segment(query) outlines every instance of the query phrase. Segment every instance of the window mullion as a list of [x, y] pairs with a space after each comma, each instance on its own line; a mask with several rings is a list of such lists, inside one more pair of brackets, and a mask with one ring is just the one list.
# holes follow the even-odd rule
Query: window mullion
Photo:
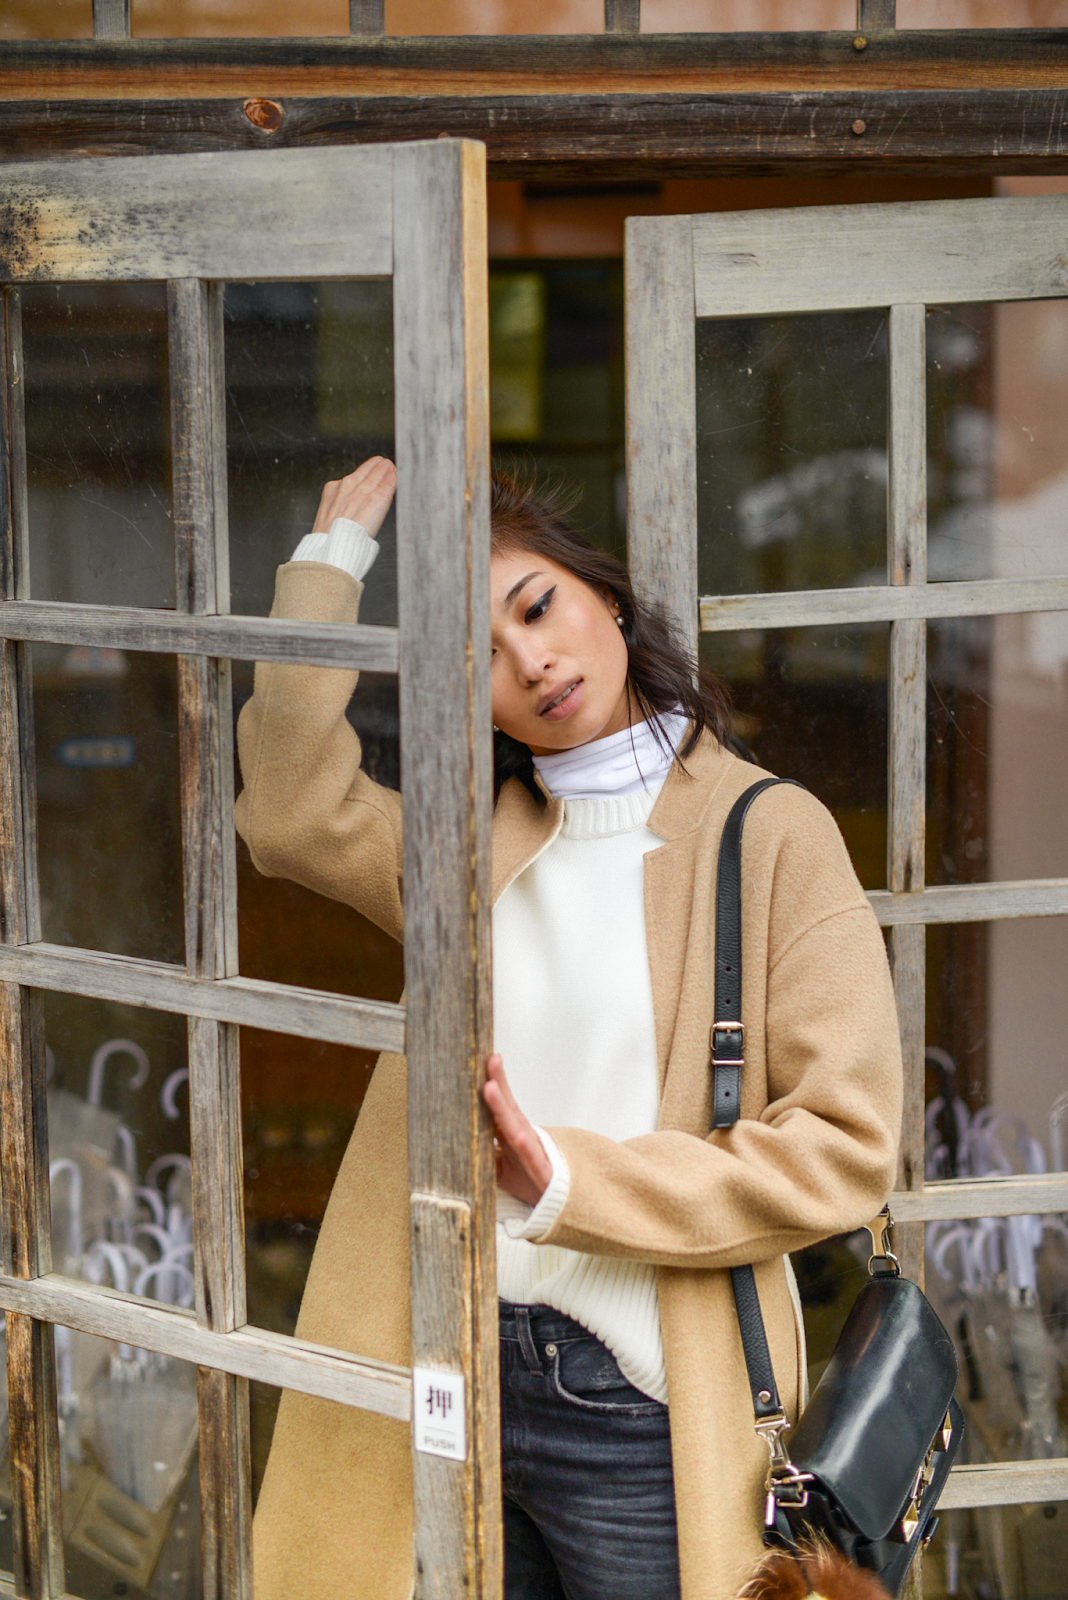
[[[222, 305], [222, 286], [187, 278], [168, 282], [173, 490], [178, 608], [194, 615], [225, 613], [229, 608]], [[214, 979], [237, 973], [236, 862], [233, 825], [232, 724], [230, 662], [202, 656], [180, 656], [178, 665], [186, 964], [189, 976]], [[224, 1333], [246, 1322], [238, 1030], [234, 1024], [190, 1016], [188, 1030], [197, 1317], [202, 1326]], [[251, 1595], [251, 1522], [248, 1380], [201, 1366], [198, 1379], [205, 1600], [240, 1600]]]
[[[893, 586], [926, 584], [926, 465], [925, 306], [895, 304], [889, 311], [889, 382], [888, 579]], [[888, 883], [891, 892], [921, 892], [924, 887], [926, 784], [926, 621], [910, 617], [891, 623], [889, 658]], [[903, 1190], [922, 1188], [924, 1179], [925, 925], [918, 923], [892, 926], [888, 939], [904, 1058], [904, 1101], [898, 1183]], [[908, 1276], [923, 1282], [923, 1225], [903, 1227], [898, 1251]]]
[[[42, 1600], [64, 1593], [64, 1564], [53, 1330], [50, 1324], [13, 1313], [6, 1316], [15, 1592]], [[31, 1279], [51, 1270], [51, 1258], [44, 1028], [40, 992], [7, 981], [0, 985], [0, 1163], [3, 1175], [3, 1269], [10, 1275]], [[0, 668], [0, 903], [3, 943], [26, 944], [40, 935], [36, 861], [32, 696], [27, 645], [4, 640]], [[28, 592], [26, 485], [20, 300], [16, 290], [4, 291], [0, 336], [0, 404], [2, 408], [0, 559], [4, 598], [25, 598]]]

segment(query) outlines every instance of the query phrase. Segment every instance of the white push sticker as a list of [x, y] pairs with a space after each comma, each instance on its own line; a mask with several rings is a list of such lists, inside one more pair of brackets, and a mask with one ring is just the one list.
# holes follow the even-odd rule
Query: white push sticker
[[457, 1460], [466, 1460], [465, 1397], [465, 1379], [460, 1375], [438, 1370], [413, 1368], [414, 1445], [416, 1450]]

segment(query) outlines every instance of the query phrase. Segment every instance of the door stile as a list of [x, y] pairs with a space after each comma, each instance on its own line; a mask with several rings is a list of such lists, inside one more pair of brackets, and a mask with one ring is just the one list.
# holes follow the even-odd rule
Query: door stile
[[[222, 285], [182, 278], [168, 282], [173, 494], [177, 608], [193, 615], [221, 615], [229, 611]], [[233, 824], [233, 748], [230, 661], [202, 656], [179, 656], [178, 670], [186, 967], [190, 976], [213, 979], [237, 973], [236, 860]], [[226, 1333], [246, 1323], [238, 1027], [209, 1018], [189, 1017], [188, 1036], [197, 1319], [203, 1327]], [[252, 1600], [248, 1380], [202, 1366], [198, 1371], [204, 1600]]]
[[[43, 1600], [64, 1593], [64, 1580], [57, 1403], [52, 1325], [10, 1312], [6, 1319], [15, 1593]], [[3, 1177], [3, 1271], [30, 1280], [51, 1271], [50, 1213], [44, 1028], [40, 992], [7, 981], [0, 985], [0, 1165]], [[37, 868], [32, 696], [28, 645], [3, 640], [0, 675], [0, 937], [5, 944], [20, 946], [40, 938]], [[5, 599], [29, 597], [21, 309], [18, 290], [6, 289], [0, 324], [0, 396], [3, 458], [0, 464], [0, 571]]]
[[410, 1196], [412, 1366], [466, 1376], [467, 1453], [464, 1462], [413, 1450], [415, 1593], [419, 1600], [499, 1600], [502, 1582], [498, 1394], [498, 1322], [495, 1271], [495, 1188], [491, 1125], [478, 1093], [492, 1039], [490, 947], [491, 712], [489, 690], [489, 471], [487, 271], [484, 148], [473, 143], [444, 140], [432, 146], [403, 146], [394, 153], [394, 239], [397, 498], [408, 1084]]
[[[892, 585], [926, 585], [927, 503], [926, 462], [925, 305], [893, 305], [889, 312], [889, 371], [888, 580]], [[925, 878], [926, 778], [926, 620], [909, 618], [891, 622], [889, 661], [888, 886], [895, 893], [923, 893]], [[905, 1097], [899, 1160], [898, 1188], [909, 1190], [924, 1188], [925, 926], [920, 922], [892, 927], [888, 938], [903, 1051]], [[897, 1248], [908, 1276], [923, 1284], [923, 1224], [903, 1226]]]
[[639, 593], [666, 609], [688, 650], [696, 655], [698, 640], [695, 303], [692, 219], [688, 216], [627, 219], [625, 263], [627, 539], [630, 574]]

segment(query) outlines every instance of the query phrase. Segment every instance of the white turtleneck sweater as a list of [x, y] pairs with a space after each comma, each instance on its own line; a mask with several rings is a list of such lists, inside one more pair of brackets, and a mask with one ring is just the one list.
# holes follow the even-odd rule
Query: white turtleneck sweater
[[[658, 1123], [659, 1095], [652, 994], [645, 938], [642, 858], [662, 843], [646, 824], [687, 723], [680, 714], [658, 718], [663, 742], [647, 722], [556, 756], [535, 758], [535, 765], [548, 791], [564, 801], [561, 827], [498, 900], [493, 916], [494, 1041], [518, 1103], [537, 1126], [553, 1166], [551, 1183], [535, 1209], [499, 1190], [497, 1239], [499, 1296], [516, 1303], [549, 1305], [580, 1322], [609, 1347], [628, 1381], [659, 1402], [668, 1400], [654, 1266], [539, 1244], [566, 1202], [570, 1179], [566, 1163], [544, 1126], [578, 1126], [619, 1141], [652, 1132]], [[327, 561], [362, 579], [378, 551], [359, 524], [338, 518], [328, 534], [307, 536], [292, 558]]]

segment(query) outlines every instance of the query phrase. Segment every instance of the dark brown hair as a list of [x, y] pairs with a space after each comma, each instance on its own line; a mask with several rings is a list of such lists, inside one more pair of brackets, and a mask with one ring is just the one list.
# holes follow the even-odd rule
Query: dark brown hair
[[[629, 657], [627, 688], [644, 718], [679, 708], [692, 725], [675, 758], [683, 763], [707, 730], [723, 745], [730, 739], [730, 703], [726, 688], [708, 669], [697, 666], [663, 609], [636, 596], [627, 569], [613, 556], [595, 547], [565, 523], [553, 495], [536, 496], [535, 488], [508, 474], [494, 474], [491, 486], [491, 553], [525, 551], [551, 560], [614, 602], [623, 618], [622, 631]], [[535, 783], [533, 760], [529, 747], [499, 730], [495, 734], [495, 797], [509, 777], [517, 776], [540, 802], [545, 796]], [[664, 742], [655, 721], [654, 732]]]

